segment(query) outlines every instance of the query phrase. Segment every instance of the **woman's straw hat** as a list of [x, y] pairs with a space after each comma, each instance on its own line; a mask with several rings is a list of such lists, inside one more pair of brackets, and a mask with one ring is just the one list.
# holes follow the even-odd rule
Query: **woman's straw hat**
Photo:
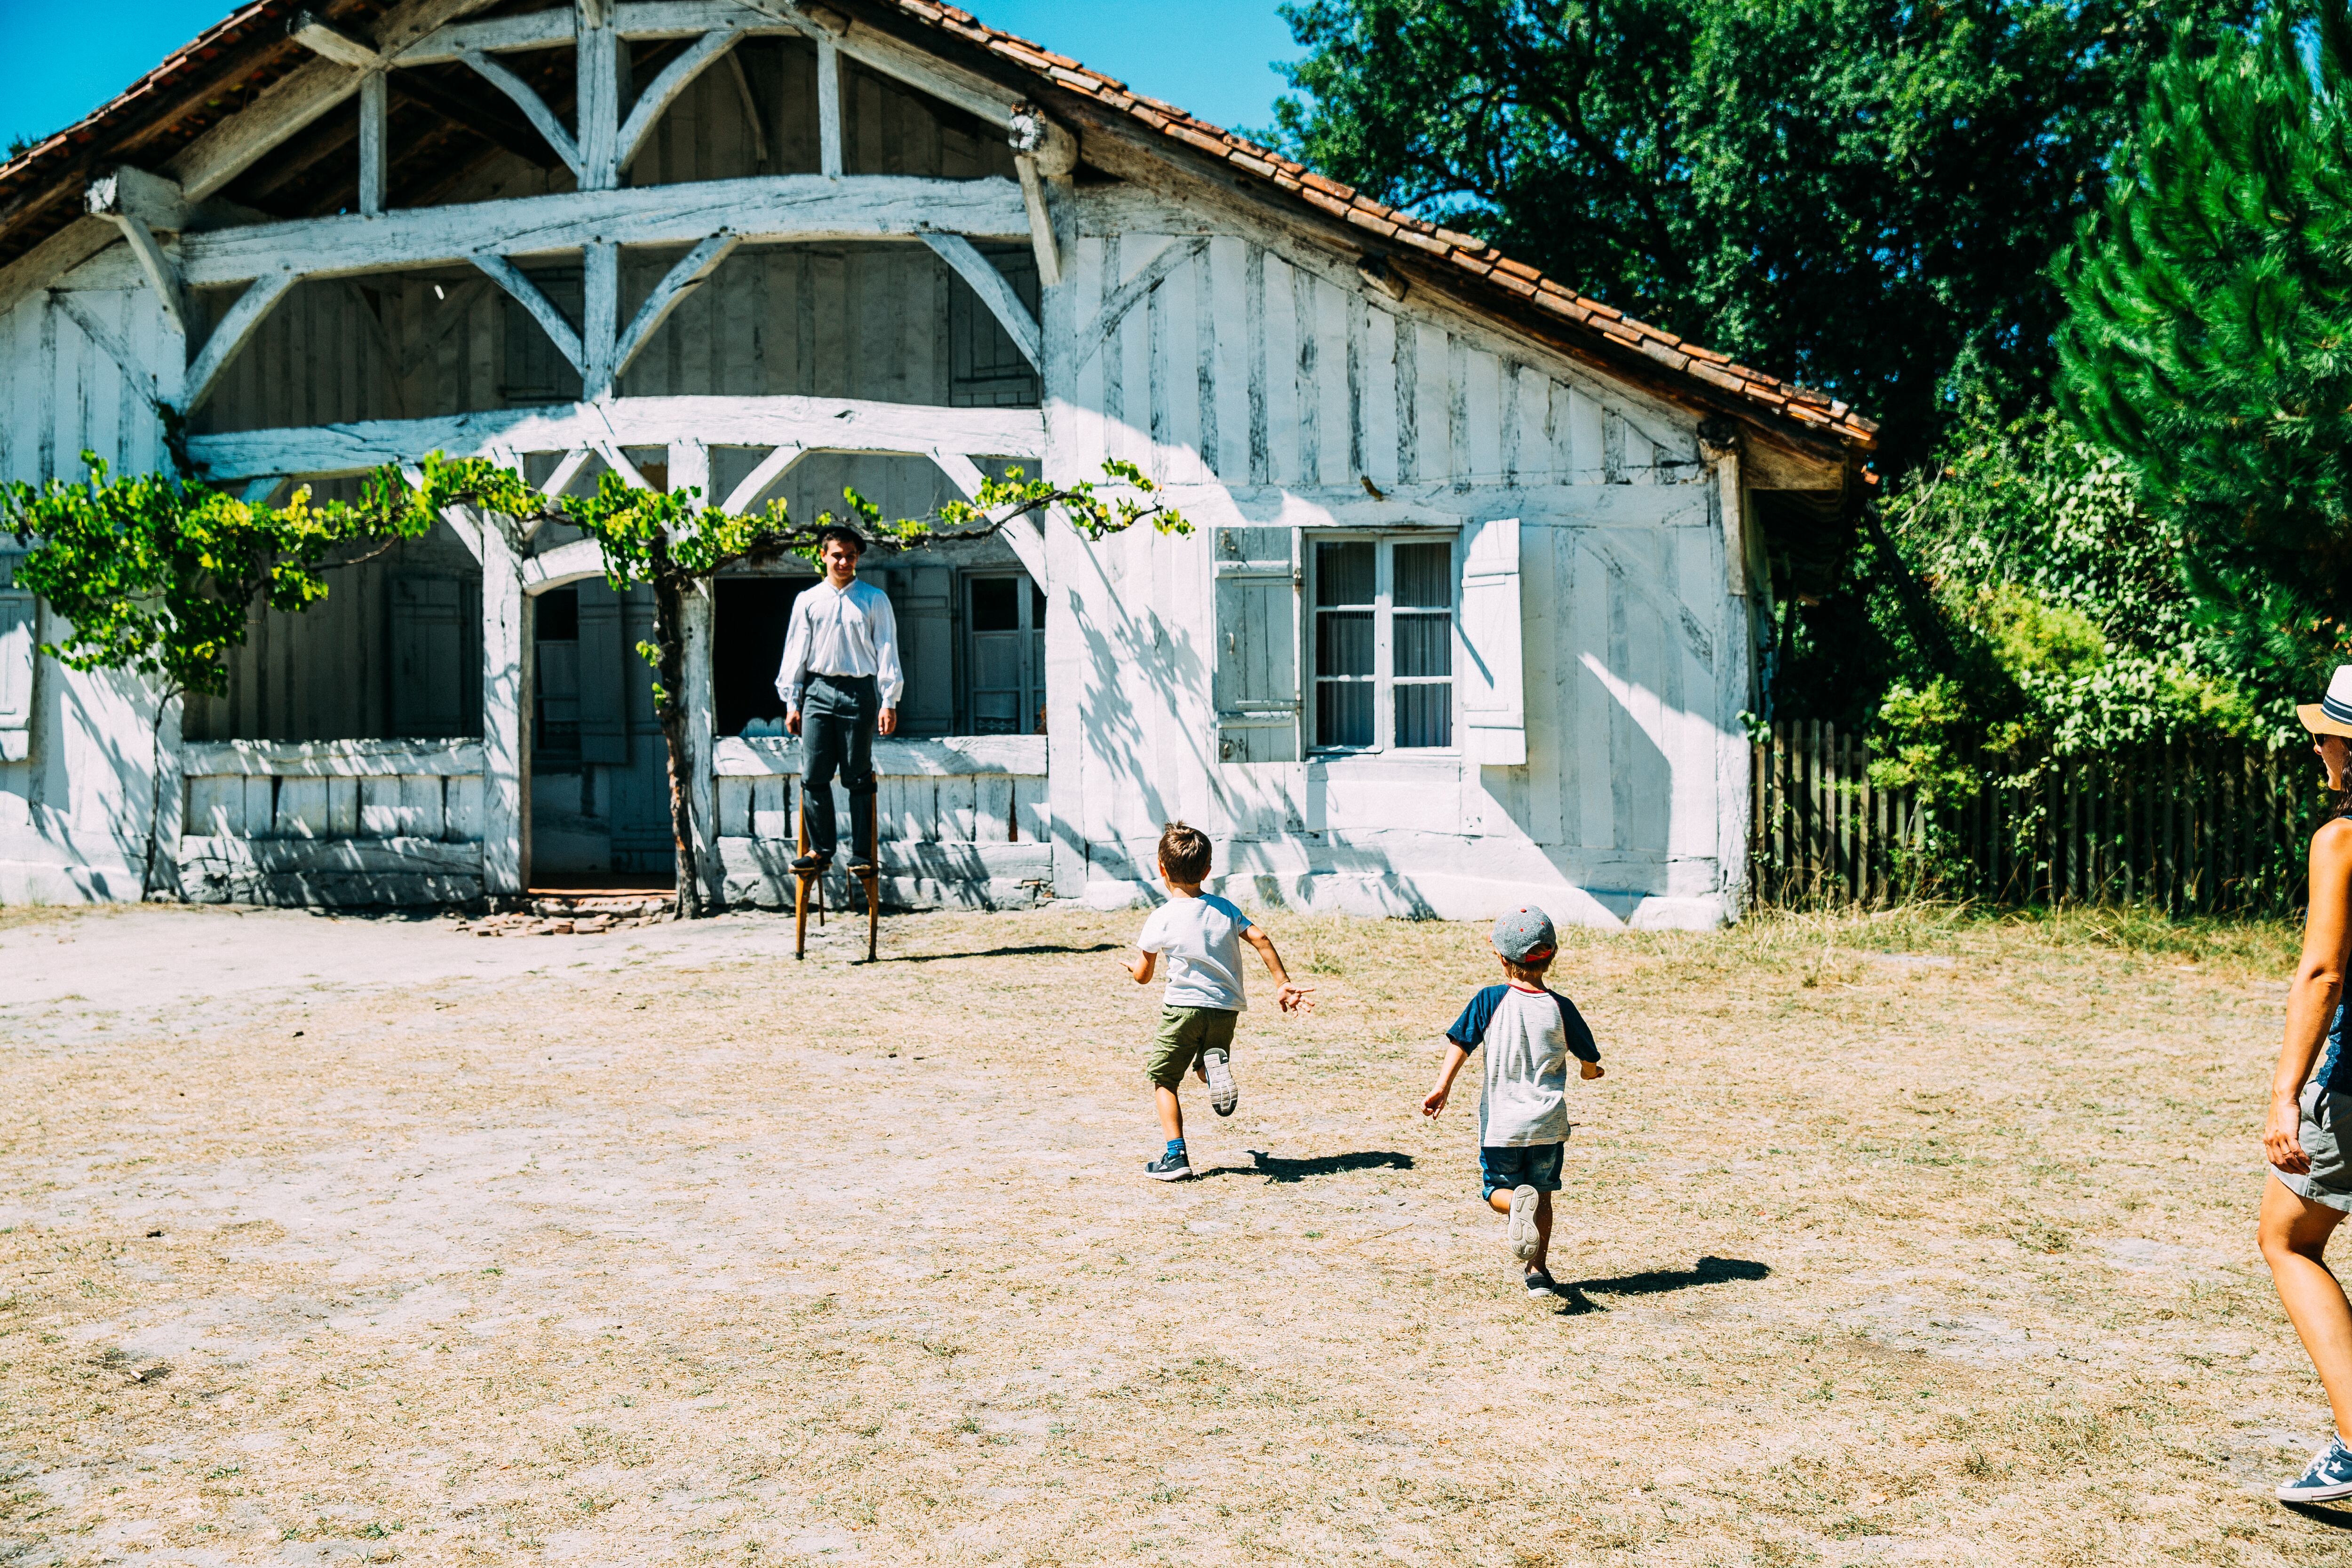
[[2332, 735], [2352, 739], [2352, 664], [2338, 666], [2333, 673], [2326, 694], [2319, 703], [2297, 705], [2298, 716], [2307, 731], [2318, 735]]

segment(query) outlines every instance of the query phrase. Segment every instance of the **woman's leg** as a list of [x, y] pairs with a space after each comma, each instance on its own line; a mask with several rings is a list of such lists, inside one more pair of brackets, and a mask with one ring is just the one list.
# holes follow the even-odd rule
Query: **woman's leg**
[[2338, 1281], [2324, 1262], [2323, 1252], [2332, 1233], [2347, 1216], [2344, 1211], [2305, 1199], [2284, 1185], [2273, 1174], [2266, 1179], [2259, 1222], [2259, 1242], [2286, 1311], [2329, 1396], [2338, 1436], [2352, 1443], [2352, 1309]]

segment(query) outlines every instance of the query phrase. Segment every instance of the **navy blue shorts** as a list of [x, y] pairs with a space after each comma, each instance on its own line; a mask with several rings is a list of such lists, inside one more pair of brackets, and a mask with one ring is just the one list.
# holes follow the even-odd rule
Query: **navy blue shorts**
[[1480, 1150], [1480, 1170], [1483, 1197], [1490, 1198], [1495, 1192], [1528, 1184], [1543, 1193], [1559, 1192], [1565, 1142], [1525, 1146], [1482, 1146]]

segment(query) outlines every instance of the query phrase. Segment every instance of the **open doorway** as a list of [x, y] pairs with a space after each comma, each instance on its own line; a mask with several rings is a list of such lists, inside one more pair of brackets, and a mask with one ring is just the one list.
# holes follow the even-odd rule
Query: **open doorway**
[[533, 616], [534, 693], [528, 803], [532, 829], [530, 880], [534, 890], [575, 892], [659, 890], [675, 885], [675, 850], [670, 829], [667, 751], [652, 706], [652, 672], [635, 648], [654, 632], [651, 591], [641, 587], [617, 593], [600, 578], [538, 595]]

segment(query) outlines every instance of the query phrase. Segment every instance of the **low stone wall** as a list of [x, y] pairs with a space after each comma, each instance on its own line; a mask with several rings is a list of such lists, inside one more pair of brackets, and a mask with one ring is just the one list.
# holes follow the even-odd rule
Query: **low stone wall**
[[[1026, 908], [1051, 895], [1051, 825], [1046, 789], [1046, 742], [1044, 736], [979, 736], [876, 742], [877, 830], [882, 896], [894, 908]], [[802, 764], [799, 741], [776, 735], [722, 738], [715, 750], [719, 850], [728, 905], [788, 908], [794, 893], [789, 866], [797, 850], [796, 790]], [[846, 795], [835, 786], [836, 815], [845, 835], [848, 825]]]
[[333, 907], [469, 903], [483, 897], [483, 747], [478, 741], [381, 740], [302, 742], [238, 742], [191, 744], [182, 752], [185, 806], [178, 853], [183, 894], [189, 901]]

